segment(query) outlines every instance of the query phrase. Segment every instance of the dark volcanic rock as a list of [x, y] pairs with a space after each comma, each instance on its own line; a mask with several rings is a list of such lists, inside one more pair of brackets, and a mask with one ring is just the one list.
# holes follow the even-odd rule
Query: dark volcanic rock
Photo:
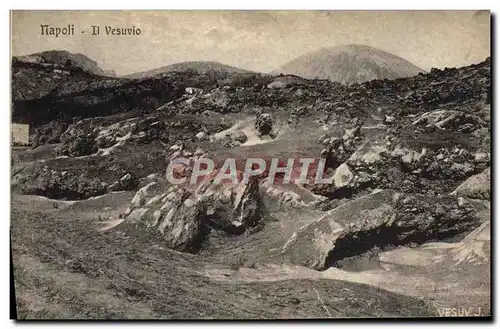
[[58, 153], [62, 155], [74, 157], [90, 155], [97, 152], [97, 146], [95, 140], [96, 136], [95, 132], [87, 127], [78, 125], [76, 126], [71, 126], [65, 133], [61, 135], [61, 141], [62, 143], [59, 148]]
[[90, 197], [102, 195], [108, 192], [108, 187], [105, 181], [97, 177], [89, 177], [84, 174], [76, 175], [65, 171], [61, 172], [44, 168], [34, 174], [30, 174], [26, 176], [17, 177], [16, 180], [20, 180], [17, 184], [21, 186], [22, 190], [25, 194], [42, 195], [54, 199], [70, 200], [81, 199], [85, 199]]
[[[435, 314], [437, 305], [451, 307], [482, 306], [489, 313], [489, 257], [490, 180], [487, 168], [491, 167], [490, 60], [463, 68], [439, 70], [402, 79], [373, 81], [346, 86], [322, 80], [291, 80], [266, 88], [272, 80], [259, 75], [182, 72], [165, 73], [142, 80], [113, 79], [45, 63], [16, 63], [13, 69], [14, 119], [32, 123], [34, 144], [59, 143], [27, 150], [13, 149], [12, 183], [14, 219], [13, 235], [23, 258], [29, 251], [52, 267], [79, 273], [70, 273], [98, 285], [121, 301], [137, 298], [157, 317], [281, 317], [410, 316]], [[280, 158], [280, 167], [286, 158], [326, 158], [325, 177], [333, 177], [333, 184], [281, 184], [282, 174], [273, 185], [266, 169], [258, 183], [214, 184], [210, 177], [199, 184], [171, 186], [162, 180], [168, 163], [176, 158], [211, 158], [218, 169], [225, 159], [235, 158], [238, 170], [247, 158]], [[122, 223], [98, 235], [88, 219], [90, 208], [109, 220], [124, 219]], [[24, 287], [27, 296], [46, 291], [47, 280], [36, 280], [35, 286]], [[80, 201], [71, 203], [34, 198], [17, 193]], [[84, 303], [76, 308], [86, 316], [97, 307]], [[124, 190], [136, 192], [128, 211], [124, 211], [131, 193], [109, 193]], [[192, 166], [175, 168], [175, 174], [188, 176]], [[251, 126], [257, 108], [262, 110], [256, 128]], [[119, 303], [100, 314], [115, 315]], [[60, 306], [61, 296], [49, 296], [49, 300]], [[266, 222], [270, 209], [277, 222]], [[300, 266], [321, 270], [335, 266], [322, 274]], [[125, 309], [116, 316], [136, 316]], [[275, 138], [258, 138], [260, 134], [274, 134]], [[36, 212], [17, 210], [34, 206]], [[106, 194], [100, 199], [81, 200]], [[404, 297], [384, 290], [410, 295]], [[192, 255], [167, 249], [196, 253]]]
[[257, 115], [255, 126], [257, 130], [261, 136], [270, 135], [271, 132], [273, 128], [273, 123], [274, 121], [272, 115], [268, 113], [262, 113], [258, 112]]
[[79, 67], [72, 65], [63, 65], [55, 63], [46, 62], [42, 59], [39, 61], [27, 61], [22, 58], [18, 58], [14, 57], [12, 61], [12, 99], [14, 105], [19, 104], [23, 101], [28, 100], [38, 99], [45, 96], [54, 90], [63, 83], [67, 81], [74, 81], [96, 79], [100, 77], [85, 71]]
[[68, 124], [61, 122], [53, 121], [47, 124], [36, 128], [34, 133], [31, 138], [32, 140], [32, 146], [35, 148], [42, 145], [47, 144], [56, 144], [61, 142], [60, 137], [65, 132], [68, 127]]
[[54, 120], [72, 122], [74, 117], [84, 118], [111, 115], [138, 109], [148, 112], [164, 104], [180, 97], [184, 94], [185, 87], [168, 77], [139, 80], [116, 79], [93, 76], [87, 76], [77, 80], [73, 79], [61, 83], [48, 94], [40, 98], [14, 101], [13, 120], [38, 125]]
[[128, 190], [134, 190], [138, 188], [140, 180], [152, 174], [164, 173], [165, 167], [165, 156], [163, 148], [153, 142], [151, 145], [144, 145], [142, 151], [138, 153], [135, 145], [126, 145], [111, 155], [93, 155], [81, 157], [69, 157], [50, 159], [46, 161], [36, 161], [16, 164], [13, 168], [12, 188], [25, 194], [41, 195], [50, 198], [68, 200], [79, 200], [101, 195], [111, 191]]
[[95, 137], [91, 135], [78, 135], [73, 140], [66, 142], [65, 140], [59, 151], [60, 154], [75, 157], [79, 156], [90, 155], [96, 152], [97, 148], [95, 142]]

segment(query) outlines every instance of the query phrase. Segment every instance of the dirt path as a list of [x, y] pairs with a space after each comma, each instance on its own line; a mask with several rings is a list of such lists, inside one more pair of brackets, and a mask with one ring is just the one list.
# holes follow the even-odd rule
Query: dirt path
[[36, 319], [42, 317], [55, 319], [76, 318], [86, 318], [89, 311], [93, 312], [97, 317], [104, 318], [145, 319], [156, 317], [147, 305], [140, 302], [134, 302], [116, 297], [112, 282], [107, 283], [103, 280], [97, 280], [81, 274], [65, 270], [56, 265], [49, 263], [43, 263], [37, 258], [26, 255], [16, 256], [15, 276], [17, 280], [16, 285], [16, 299], [18, 308], [26, 311], [20, 315], [27, 319]]

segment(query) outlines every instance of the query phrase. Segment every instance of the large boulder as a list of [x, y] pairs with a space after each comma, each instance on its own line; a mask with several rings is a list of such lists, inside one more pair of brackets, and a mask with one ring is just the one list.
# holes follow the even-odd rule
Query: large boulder
[[212, 229], [220, 230], [230, 234], [241, 234], [247, 229], [254, 227], [261, 223], [263, 212], [262, 202], [260, 197], [258, 180], [250, 180], [247, 185], [243, 183], [235, 184], [213, 183], [213, 177], [205, 180], [194, 190], [188, 186], [176, 185], [167, 186], [154, 182], [147, 185], [139, 190], [133, 199], [129, 208], [124, 215], [128, 221], [148, 230], [153, 230], [161, 234], [169, 248], [184, 251], [194, 252], [199, 249], [201, 243], [208, 232]]
[[480, 219], [477, 217], [473, 206], [462, 198], [448, 196], [444, 197], [431, 197], [423, 195], [405, 194], [389, 190], [383, 190], [351, 201], [330, 211], [318, 219], [299, 229], [284, 246], [282, 252], [285, 258], [292, 263], [321, 270], [334, 265], [339, 261], [345, 258], [362, 254], [376, 247], [383, 248], [389, 246], [402, 245], [426, 242], [437, 238], [441, 239], [454, 236], [461, 233], [471, 231], [480, 225]]
[[241, 234], [248, 228], [255, 227], [260, 223], [263, 214], [262, 203], [259, 190], [259, 179], [251, 179], [247, 184], [241, 182], [237, 184], [220, 182], [221, 183], [214, 183], [215, 175], [206, 179], [199, 185], [194, 193], [195, 200], [204, 218], [205, 224], [213, 228], [222, 230], [228, 233], [235, 234]]
[[223, 146], [231, 148], [236, 147], [246, 142], [248, 139], [247, 135], [242, 131], [245, 127], [245, 123], [239, 122], [234, 125], [228, 129], [223, 130], [216, 133], [210, 137], [210, 141], [215, 142], [220, 142]]
[[482, 172], [478, 174], [474, 175], [470, 177], [457, 188], [451, 195], [454, 195], [471, 198], [472, 199], [479, 199], [490, 200], [490, 190], [491, 184], [490, 171], [489, 167]]
[[[165, 193], [159, 194], [147, 199], [148, 194], [146, 190], [152, 187], [148, 185], [137, 192], [130, 207], [125, 214], [128, 221], [135, 224], [141, 228], [148, 230], [157, 230], [164, 238], [168, 247], [174, 249], [184, 251], [190, 251], [197, 248], [203, 237], [201, 218], [195, 205], [189, 198], [192, 193], [179, 186], [175, 186], [166, 190]], [[136, 205], [142, 205], [137, 208]]]
[[385, 159], [384, 158], [389, 152], [386, 146], [378, 145], [374, 145], [370, 143], [365, 144], [367, 145], [363, 145], [358, 151], [354, 152], [348, 160], [350, 164], [357, 168], [374, 166]]
[[256, 120], [255, 127], [261, 136], [268, 135], [270, 135], [273, 128], [273, 123], [274, 121], [272, 115], [269, 113], [262, 113], [258, 112]]
[[355, 177], [348, 165], [344, 163], [337, 168], [333, 176], [333, 182], [335, 186], [339, 188], [347, 186], [352, 183]]

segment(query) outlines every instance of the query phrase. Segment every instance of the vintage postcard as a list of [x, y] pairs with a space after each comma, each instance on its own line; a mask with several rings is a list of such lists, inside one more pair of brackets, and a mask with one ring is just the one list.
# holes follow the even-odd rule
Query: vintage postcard
[[213, 319], [218, 320], [380, 318], [491, 318], [491, 107], [490, 10], [446, 11], [194, 11], [182, 10], [130, 11], [12, 10], [11, 19], [11, 250], [16, 319]]

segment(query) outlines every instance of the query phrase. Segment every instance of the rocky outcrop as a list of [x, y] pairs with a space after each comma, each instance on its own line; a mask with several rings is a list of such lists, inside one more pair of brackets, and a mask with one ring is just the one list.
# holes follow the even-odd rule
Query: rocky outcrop
[[484, 170], [490, 164], [490, 154], [485, 152], [471, 152], [465, 147], [456, 146], [452, 147], [428, 148], [425, 144], [409, 145], [394, 135], [388, 134], [381, 138], [366, 141], [362, 144], [352, 139], [346, 141], [338, 138], [325, 138], [322, 143], [327, 146], [320, 155], [327, 159], [327, 166], [339, 171], [332, 171], [330, 175], [335, 176], [340, 183], [340, 172], [346, 173], [346, 183], [335, 184], [313, 187], [317, 193], [333, 198], [362, 194], [369, 192], [374, 189], [393, 189], [408, 193], [450, 193], [465, 179]]
[[97, 147], [95, 139], [96, 137], [96, 131], [91, 127], [80, 124], [70, 126], [68, 130], [61, 135], [61, 145], [59, 146], [58, 153], [62, 155], [74, 157], [89, 155], [93, 154], [97, 151]]
[[98, 177], [89, 177], [83, 173], [78, 174], [65, 171], [50, 170], [49, 168], [45, 167], [41, 169], [33, 172], [28, 169], [15, 175], [13, 185], [20, 188], [24, 194], [41, 195], [53, 199], [71, 200], [84, 199], [95, 196], [103, 195], [108, 192], [108, 184]]
[[427, 127], [436, 127], [443, 130], [451, 130], [466, 133], [472, 132], [482, 125], [481, 119], [474, 115], [452, 110], [437, 110], [425, 113], [418, 117], [411, 125], [423, 125]]
[[203, 237], [201, 221], [197, 208], [189, 198], [191, 193], [181, 187], [167, 189], [163, 194], [158, 188], [158, 183], [153, 182], [140, 189], [133, 198], [130, 206], [124, 215], [129, 222], [138, 226], [146, 230], [151, 230], [155, 229], [162, 234], [168, 247], [177, 250], [188, 251], [196, 249]]
[[491, 260], [491, 224], [489, 221], [484, 223], [465, 237], [456, 247], [451, 250], [450, 254], [444, 257], [445, 258], [439, 261], [451, 263], [452, 268], [462, 265], [466, 265], [490, 264]]
[[68, 124], [61, 122], [53, 121], [47, 124], [36, 128], [31, 138], [32, 140], [32, 146], [35, 148], [42, 145], [47, 144], [56, 144], [61, 142], [60, 137], [65, 132], [68, 127]]
[[13, 167], [12, 184], [13, 188], [25, 194], [41, 195], [50, 198], [68, 200], [79, 200], [97, 196], [114, 191], [133, 190], [148, 183], [148, 176], [164, 173], [165, 167], [165, 155], [161, 145], [154, 144], [148, 145], [148, 152], [136, 152], [135, 145], [126, 145], [121, 149], [117, 149], [115, 153], [108, 155], [93, 155], [75, 157], [65, 156], [51, 159], [21, 163]]
[[94, 136], [87, 134], [83, 134], [74, 137], [76, 138], [69, 140], [65, 140], [59, 150], [59, 154], [75, 157], [93, 154], [98, 150], [95, 143]]
[[240, 130], [242, 128], [238, 124], [230, 128], [217, 133], [210, 137], [211, 142], [219, 142], [225, 147], [232, 148], [237, 147], [246, 142], [248, 139], [244, 132]]
[[259, 191], [259, 179], [251, 179], [248, 184], [240, 183], [236, 185], [232, 184], [215, 184], [212, 179], [207, 179], [198, 187], [197, 192], [199, 199], [203, 205], [205, 218], [211, 222], [213, 227], [221, 229], [229, 233], [243, 233], [245, 229], [257, 226], [263, 218], [263, 212], [262, 203]]
[[287, 260], [295, 264], [306, 266], [319, 270], [332, 266], [344, 258], [362, 254], [375, 247], [384, 248], [391, 246], [411, 244], [418, 244], [436, 239], [444, 239], [462, 233], [471, 231], [480, 225], [480, 219], [476, 216], [474, 207], [463, 198], [449, 197], [431, 197], [420, 195], [404, 194], [389, 190], [384, 190], [356, 199], [330, 211], [319, 219], [299, 229], [283, 247], [282, 253]]
[[168, 142], [169, 138], [165, 122], [152, 115], [151, 117], [138, 117], [122, 120], [110, 125], [108, 123], [92, 118], [85, 119], [69, 126], [68, 129], [59, 137], [62, 143], [59, 148], [59, 154], [74, 157], [97, 153], [101, 155], [109, 155], [117, 151], [119, 147], [123, 147], [126, 143], [135, 144], [147, 144], [155, 141]]
[[236, 185], [220, 183], [214, 185], [213, 178], [207, 178], [195, 190], [179, 185], [174, 185], [166, 188], [158, 183], [154, 182], [147, 185], [139, 190], [133, 199], [129, 208], [124, 215], [128, 222], [133, 223], [147, 230], [159, 232], [163, 237], [167, 246], [172, 249], [193, 252], [197, 251], [205, 237], [212, 229], [224, 231], [229, 234], [239, 234], [262, 223], [264, 212], [259, 192], [259, 180], [252, 180], [247, 184], [241, 183]]
[[348, 166], [344, 163], [337, 168], [333, 176], [333, 182], [335, 186], [335, 187], [340, 188], [347, 186], [355, 179], [354, 175]]

